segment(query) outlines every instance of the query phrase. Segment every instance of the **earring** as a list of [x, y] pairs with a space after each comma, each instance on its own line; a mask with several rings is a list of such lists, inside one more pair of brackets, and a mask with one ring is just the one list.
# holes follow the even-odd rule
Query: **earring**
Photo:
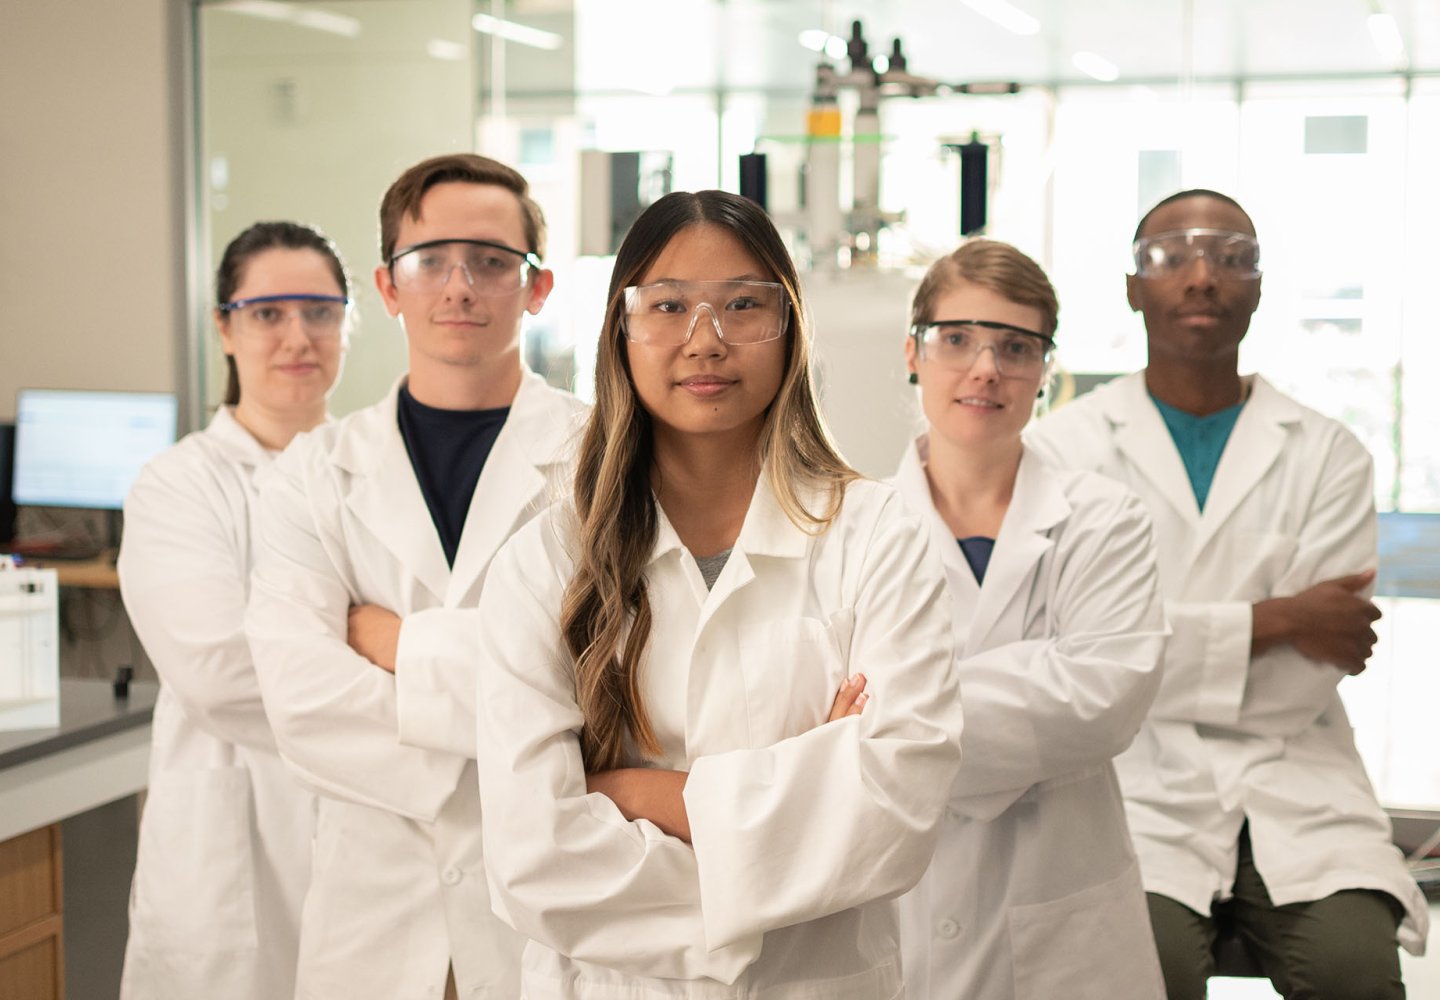
[[1042, 387], [1037, 394], [1037, 399], [1043, 399], [1045, 395], [1045, 391]]
[[918, 373], [911, 371], [908, 376], [908, 383], [912, 385], [918, 384]]

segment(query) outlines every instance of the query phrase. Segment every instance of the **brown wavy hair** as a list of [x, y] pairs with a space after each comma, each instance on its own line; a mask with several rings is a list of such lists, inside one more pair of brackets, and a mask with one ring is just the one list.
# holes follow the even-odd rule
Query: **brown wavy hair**
[[641, 696], [640, 672], [652, 625], [645, 572], [656, 539], [658, 517], [651, 485], [654, 456], [653, 422], [635, 392], [623, 328], [623, 290], [637, 283], [674, 236], [684, 228], [701, 223], [724, 227], [784, 289], [790, 312], [782, 383], [765, 415], [758, 445], [757, 463], [786, 515], [803, 531], [822, 533], [840, 511], [846, 484], [859, 476], [836, 451], [820, 415], [810, 372], [810, 332], [796, 268], [777, 231], [762, 209], [747, 199], [723, 191], [671, 192], [647, 208], [632, 226], [617, 252], [597, 351], [594, 405], [580, 445], [574, 487], [578, 548], [576, 568], [564, 596], [559, 626], [575, 664], [577, 700], [584, 720], [579, 740], [587, 773], [623, 766], [632, 747], [651, 759], [661, 752]]

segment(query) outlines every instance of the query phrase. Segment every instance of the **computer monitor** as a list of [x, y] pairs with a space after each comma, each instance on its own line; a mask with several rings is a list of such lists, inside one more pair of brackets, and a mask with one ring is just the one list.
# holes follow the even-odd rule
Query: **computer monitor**
[[17, 396], [12, 499], [19, 505], [118, 510], [143, 464], [175, 441], [177, 404], [173, 393], [21, 389]]

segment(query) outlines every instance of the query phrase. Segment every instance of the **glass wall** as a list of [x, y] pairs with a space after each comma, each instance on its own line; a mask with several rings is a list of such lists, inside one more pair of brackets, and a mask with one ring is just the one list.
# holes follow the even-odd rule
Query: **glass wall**
[[[527, 331], [527, 360], [553, 380], [588, 396], [594, 345], [611, 259], [581, 254], [583, 150], [667, 152], [674, 189], [738, 188], [738, 156], [757, 150], [769, 158], [770, 209], [803, 261], [810, 258], [803, 207], [808, 148], [804, 134], [821, 39], [848, 34], [850, 15], [864, 17], [873, 52], [903, 38], [913, 73], [951, 83], [1021, 80], [1017, 95], [884, 97], [879, 110], [880, 208], [889, 219], [875, 266], [842, 268], [819, 259], [808, 278], [817, 317], [821, 375], [842, 444], [864, 471], [882, 475], [915, 418], [900, 356], [908, 293], [920, 268], [959, 241], [959, 161], [952, 148], [976, 135], [990, 145], [989, 235], [1015, 243], [1046, 265], [1061, 292], [1060, 360], [1074, 387], [1144, 365], [1144, 330], [1123, 295], [1134, 223], [1150, 204], [1179, 187], [1208, 186], [1234, 194], [1254, 215], [1264, 248], [1264, 297], [1242, 352], [1242, 365], [1353, 429], [1375, 456], [1379, 509], [1440, 515], [1440, 398], [1430, 387], [1440, 354], [1428, 292], [1439, 269], [1440, 78], [1376, 71], [1340, 5], [1317, 8], [1305, 44], [1253, 4], [1127, 3], [1084, 12], [1034, 4], [1061, 24], [1038, 42], [996, 30], [955, 5], [909, 0], [874, 11], [842, 3], [693, 0], [338, 0], [324, 5], [228, 0], [200, 5], [198, 42], [202, 244], [211, 256], [196, 265], [202, 283], [223, 243], [255, 218], [291, 217], [318, 223], [336, 238], [357, 279], [361, 321], [334, 408], [340, 414], [378, 398], [404, 366], [403, 334], [381, 306], [369, 275], [377, 263], [375, 211], [384, 188], [407, 164], [441, 150], [475, 149], [519, 166], [547, 213], [556, 292]], [[1382, 796], [1440, 802], [1440, 767], [1427, 770], [1397, 748], [1424, 724], [1403, 702], [1426, 681], [1398, 676], [1423, 668], [1420, 639], [1440, 628], [1434, 596], [1402, 588], [1386, 598], [1382, 643], [1371, 671], [1343, 686]], [[1073, 70], [1066, 47], [1104, 48], [1136, 37], [1122, 79], [1098, 84]], [[856, 92], [842, 89], [839, 188], [845, 205], [854, 194]], [[215, 404], [220, 369], [212, 348], [205, 371], [205, 399]], [[1411, 770], [1387, 777], [1384, 762], [1410, 758]]]

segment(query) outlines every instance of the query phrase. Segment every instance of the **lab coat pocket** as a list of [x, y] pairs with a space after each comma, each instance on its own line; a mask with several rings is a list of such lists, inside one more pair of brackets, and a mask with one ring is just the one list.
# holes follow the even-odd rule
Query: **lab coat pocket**
[[842, 612], [831, 617], [829, 623], [817, 619], [801, 618], [743, 627], [740, 632], [740, 648], [752, 747], [767, 746], [807, 731], [825, 722], [842, 681], [847, 675], [850, 634], [853, 629], [853, 613]]
[[239, 766], [206, 770], [161, 772], [151, 784], [144, 809], [131, 902], [132, 935], [160, 948], [212, 952], [219, 940], [238, 950], [257, 946], [252, 847], [252, 803], [249, 771]]
[[1132, 863], [1120, 876], [1055, 900], [1012, 907], [1008, 913], [1016, 1000], [1051, 1000], [1058, 996], [1073, 1000], [1162, 1000], [1165, 995], [1138, 867]]

